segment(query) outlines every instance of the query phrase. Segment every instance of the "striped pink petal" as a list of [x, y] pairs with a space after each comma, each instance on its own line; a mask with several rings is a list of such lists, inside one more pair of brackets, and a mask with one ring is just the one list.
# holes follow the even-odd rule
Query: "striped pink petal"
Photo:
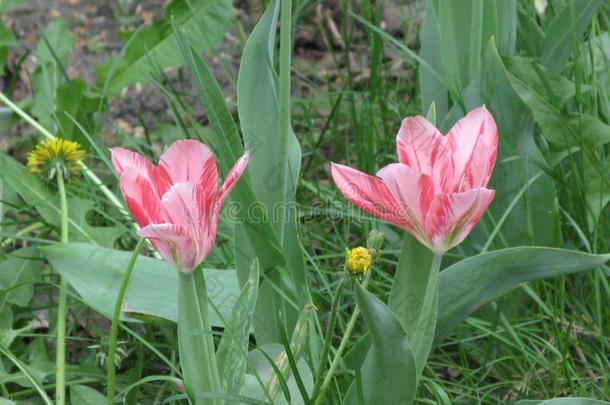
[[[447, 140], [451, 149], [453, 165], [453, 172], [454, 186], [457, 187], [455, 191], [464, 183], [464, 174], [474, 172], [470, 168], [471, 165], [486, 166], [488, 173], [491, 173], [495, 164], [497, 153], [498, 137], [497, 128], [494, 119], [485, 107], [481, 107], [471, 111], [463, 118], [459, 120], [449, 132], [447, 136]], [[475, 153], [476, 149], [484, 150], [488, 153], [484, 156], [479, 153]], [[486, 160], [485, 164], [478, 163], [476, 159], [482, 159]], [[477, 147], [481, 142], [485, 146], [481, 148]]]
[[361, 209], [373, 215], [396, 225], [404, 229], [411, 229], [411, 225], [402, 214], [403, 211], [388, 188], [380, 178], [374, 177], [340, 164], [333, 163], [331, 167], [331, 173], [335, 183], [345, 198]]
[[[216, 188], [218, 177], [216, 164], [214, 156], [206, 145], [196, 140], [180, 140], [171, 145], [160, 157], [158, 170], [160, 177], [165, 177], [171, 180], [171, 184], [186, 182], [202, 184], [212, 182]], [[159, 190], [163, 193], [167, 190]]]
[[247, 150], [237, 161], [228, 173], [223, 183], [218, 192], [217, 205], [221, 205], [224, 201], [239, 179], [245, 170], [249, 160], [249, 153]]
[[120, 188], [128, 207], [134, 218], [140, 227], [144, 227], [152, 223], [164, 222], [164, 214], [154, 186], [146, 173], [143, 174], [132, 167], [126, 167], [123, 171], [120, 177]]
[[450, 193], [437, 195], [432, 202], [426, 217], [425, 224], [426, 232], [430, 241], [430, 248], [439, 253], [442, 253], [462, 242], [478, 222], [493, 199], [495, 191], [483, 188], [469, 190], [463, 193]]
[[398, 160], [402, 163], [421, 173], [431, 175], [434, 163], [448, 153], [447, 145], [445, 137], [437, 130], [437, 128], [422, 116], [404, 118], [396, 139]]
[[190, 271], [196, 267], [199, 263], [199, 256], [196, 244], [192, 237], [186, 229], [180, 225], [168, 223], [151, 224], [143, 228], [139, 231], [140, 235], [149, 239], [155, 248], [166, 261], [174, 265], [174, 267], [180, 271]]
[[423, 231], [424, 216], [434, 196], [434, 191], [432, 182], [429, 176], [416, 171], [401, 163], [390, 164], [381, 169], [377, 174], [383, 181], [392, 195], [393, 199], [397, 202], [403, 215], [411, 225], [411, 229], [420, 233]]
[[111, 160], [119, 178], [126, 169], [133, 169], [142, 176], [147, 177], [152, 184], [154, 184], [155, 168], [145, 157], [136, 152], [120, 147], [110, 148], [111, 154]]

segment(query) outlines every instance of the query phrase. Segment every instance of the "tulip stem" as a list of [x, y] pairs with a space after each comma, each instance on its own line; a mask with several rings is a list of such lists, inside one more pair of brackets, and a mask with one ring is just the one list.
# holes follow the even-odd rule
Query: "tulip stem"
[[[314, 404], [317, 405], [321, 404], [326, 392], [330, 386], [336, 370], [342, 358], [342, 355], [350, 339], [360, 313], [358, 307], [356, 306], [348, 323], [342, 339], [331, 363], [328, 373], [324, 379]], [[362, 288], [366, 291], [372, 272], [370, 268], [362, 283]]]
[[178, 327], [179, 347], [180, 359], [185, 386], [195, 405], [214, 405], [219, 402], [213, 399], [205, 400], [199, 393], [220, 393], [220, 382], [216, 360], [212, 330], [209, 321], [207, 307], [207, 294], [204, 283], [198, 295], [193, 272], [181, 272], [179, 274], [179, 306]]
[[[60, 276], [59, 291], [57, 314], [57, 331], [56, 354], [56, 386], [55, 397], [57, 405], [61, 405], [65, 404], [65, 390], [66, 386], [65, 373], [66, 332], [67, 304], [67, 284], [65, 279]], [[61, 243], [68, 243], [68, 210], [65, 184], [62, 172], [58, 166], [56, 174], [58, 189], [60, 199], [61, 219]]]
[[111, 324], [111, 330], [109, 338], [109, 342], [108, 355], [106, 360], [107, 372], [107, 397], [108, 405], [112, 405], [114, 402], [115, 359], [116, 353], [119, 321], [122, 305], [132, 271], [135, 266], [136, 261], [144, 245], [145, 238], [140, 238], [134, 250], [127, 266], [125, 274], [121, 283], [115, 303]]
[[[291, 85], [290, 81], [291, 77], [291, 41], [292, 25], [291, 21], [292, 17], [292, 0], [282, 0], [281, 5], [280, 36], [279, 86], [279, 149], [278, 157], [281, 166], [279, 172], [279, 188], [281, 192], [280, 196], [283, 200], [286, 196], [286, 183], [288, 167], [288, 155], [287, 150], [288, 138], [290, 134], [290, 99]], [[280, 214], [279, 223], [279, 240], [283, 245], [283, 239], [285, 224], [284, 210], [279, 210]]]

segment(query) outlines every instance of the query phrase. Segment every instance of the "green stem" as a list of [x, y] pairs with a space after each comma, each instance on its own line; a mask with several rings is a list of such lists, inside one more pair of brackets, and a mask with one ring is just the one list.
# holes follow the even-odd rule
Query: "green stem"
[[108, 355], [106, 360], [107, 366], [107, 397], [108, 405], [112, 405], [114, 401], [115, 360], [116, 354], [119, 320], [122, 305], [132, 271], [135, 266], [136, 261], [144, 245], [145, 238], [140, 238], [134, 250], [127, 267], [116, 299], [111, 324], [111, 330], [109, 340], [109, 344]]
[[328, 359], [334, 330], [336, 322], [338, 309], [343, 289], [346, 283], [346, 278], [342, 278], [336, 290], [334, 299], [331, 308], [330, 317], [325, 339], [324, 345], [320, 359], [320, 363], [316, 375], [316, 381], [312, 393], [311, 398], [316, 398], [320, 390], [322, 381], [321, 377]]
[[178, 326], [180, 359], [185, 387], [190, 395], [194, 400], [194, 405], [216, 405], [220, 402], [212, 399], [206, 400], [196, 394], [200, 392], [209, 393], [220, 393], [220, 385], [215, 355], [213, 336], [207, 313], [207, 294], [203, 285], [202, 298], [204, 302], [200, 302], [193, 273], [179, 272], [179, 307]]
[[[65, 389], [66, 385], [65, 374], [66, 330], [67, 304], [67, 284], [64, 278], [60, 276], [57, 322], [57, 337], [56, 360], [56, 390], [55, 397], [57, 405], [61, 405], [65, 404]], [[61, 217], [61, 243], [68, 243], [68, 212], [67, 199], [64, 179], [62, 175], [62, 171], [58, 169], [56, 175], [60, 199]]]
[[[328, 372], [322, 384], [314, 404], [317, 405], [321, 404], [326, 392], [330, 386], [336, 370], [342, 358], [342, 355], [350, 339], [360, 313], [358, 307], [355, 308], [345, 330], [344, 335], [335, 354]], [[363, 289], [366, 290], [372, 273], [372, 269], [370, 269], [367, 274], [362, 284]]]
[[[279, 177], [280, 190], [282, 191], [281, 198], [285, 197], [287, 173], [288, 167], [287, 144], [290, 133], [290, 101], [291, 85], [290, 81], [291, 77], [291, 49], [292, 41], [291, 37], [292, 29], [292, 0], [282, 0], [281, 7], [280, 39], [279, 94], [279, 152], [278, 157], [282, 165], [279, 172]], [[283, 243], [284, 227], [284, 210], [280, 210], [279, 227], [279, 237], [280, 243]]]

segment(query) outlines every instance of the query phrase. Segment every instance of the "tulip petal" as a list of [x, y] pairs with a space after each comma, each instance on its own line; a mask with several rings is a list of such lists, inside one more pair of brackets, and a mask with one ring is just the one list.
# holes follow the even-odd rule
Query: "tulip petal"
[[431, 178], [426, 175], [416, 171], [404, 164], [400, 163], [386, 165], [376, 175], [381, 178], [413, 227], [415, 229], [423, 230], [424, 219], [424, 215], [434, 197], [434, 191]]
[[[216, 182], [218, 177], [216, 164], [214, 156], [206, 145], [196, 140], [181, 140], [175, 142], [164, 152], [160, 158], [158, 170], [158, 176], [162, 178], [166, 178], [171, 180], [171, 184], [187, 182], [202, 184], [212, 182]], [[167, 190], [159, 190], [163, 193]]]
[[[463, 176], [465, 172], [473, 171], [468, 169], [470, 165], [481, 166], [487, 166], [486, 178], [491, 172], [495, 164], [497, 154], [498, 136], [496, 124], [492, 116], [484, 106], [471, 111], [464, 117], [457, 122], [447, 135], [447, 139], [450, 146], [454, 169], [454, 185], [458, 186], [464, 182]], [[483, 143], [487, 152], [487, 156], [482, 156], [475, 152], [478, 143]], [[473, 159], [481, 159], [483, 158], [487, 161], [485, 165], [476, 163], [473, 163]]]
[[221, 206], [224, 201], [241, 176], [245, 170], [249, 160], [249, 153], [247, 150], [236, 162], [227, 174], [227, 175], [223, 183], [218, 192], [217, 203], [216, 201], [217, 206]]
[[348, 200], [358, 207], [372, 215], [405, 229], [412, 229], [411, 225], [403, 215], [403, 211], [395, 200], [387, 186], [381, 179], [366, 174], [346, 166], [333, 163], [331, 167], [331, 173], [334, 181], [338, 188], [345, 197]]
[[432, 174], [432, 167], [437, 160], [449, 152], [445, 137], [440, 133], [436, 127], [422, 116], [417, 116], [404, 119], [396, 138], [397, 152], [399, 161], [417, 171], [428, 175]]
[[110, 148], [111, 154], [111, 161], [119, 177], [121, 176], [126, 169], [134, 169], [135, 171], [148, 178], [151, 184], [155, 184], [152, 180], [154, 177], [155, 168], [153, 164], [148, 161], [145, 157], [136, 152], [120, 147]]
[[191, 270], [198, 265], [200, 261], [197, 248], [193, 239], [187, 230], [180, 225], [164, 223], [162, 224], [152, 224], [138, 231], [140, 235], [149, 239], [155, 248], [168, 263], [173, 264], [179, 271]]
[[120, 187], [126, 203], [133, 216], [140, 227], [144, 227], [152, 223], [156, 223], [163, 222], [164, 216], [160, 201], [157, 195], [155, 188], [148, 177], [133, 167], [128, 167], [124, 169], [120, 178]]
[[431, 204], [425, 220], [425, 226], [432, 249], [439, 253], [442, 253], [462, 242], [478, 222], [493, 199], [495, 192], [496, 191], [484, 188], [480, 188], [467, 191], [463, 193], [449, 193], [437, 195]]

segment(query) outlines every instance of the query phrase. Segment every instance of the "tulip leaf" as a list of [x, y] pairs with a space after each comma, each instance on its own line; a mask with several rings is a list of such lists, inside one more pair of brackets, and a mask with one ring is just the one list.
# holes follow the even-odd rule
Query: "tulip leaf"
[[421, 374], [432, 347], [438, 308], [438, 268], [432, 269], [434, 257], [431, 251], [426, 247], [422, 245], [411, 235], [405, 235], [405, 240], [401, 253], [390, 295], [389, 306], [398, 319], [408, 336], [416, 363], [417, 373]]
[[558, 398], [546, 400], [521, 400], [516, 402], [515, 405], [610, 405], [610, 402], [603, 401], [592, 399], [587, 398], [569, 397], [563, 398]]
[[518, 247], [499, 250], [471, 257], [454, 264], [440, 273], [439, 282], [439, 305], [438, 320], [435, 340], [437, 344], [449, 335], [453, 329], [482, 306], [505, 295], [523, 283], [544, 279], [558, 277], [578, 272], [586, 271], [601, 265], [610, 260], [610, 254], [597, 255], [562, 249], [538, 247]]
[[[272, 283], [262, 282], [256, 315], [260, 328], [265, 334], [257, 333], [257, 340], [264, 342], [280, 342], [280, 322], [276, 315], [280, 307], [288, 320], [288, 330], [293, 327], [298, 314], [285, 303], [287, 294], [296, 303], [304, 296], [302, 289], [295, 286], [306, 286], [304, 259], [298, 236], [295, 194], [301, 164], [301, 149], [292, 129], [287, 135], [287, 155], [282, 155], [279, 150], [282, 136], [279, 121], [279, 86], [275, 70], [274, 53], [276, 46], [276, 28], [280, 5], [280, 1], [272, 1], [250, 35], [242, 54], [237, 84], [237, 105], [245, 147], [250, 151], [249, 171], [258, 175], [252, 177], [252, 188], [257, 197], [258, 206], [271, 221], [277, 235], [284, 236], [281, 242], [287, 262], [286, 272], [273, 271], [266, 274]], [[236, 256], [238, 274], [241, 278], [252, 260], [260, 254], [254, 245], [251, 237], [238, 228], [236, 232], [236, 245], [240, 247]], [[285, 184], [281, 184], [283, 171], [287, 171]], [[280, 286], [281, 292], [274, 286]], [[263, 271], [271, 270], [265, 267]]]
[[225, 329], [216, 354], [218, 363], [219, 371], [223, 384], [222, 391], [233, 394], [240, 394], [245, 378], [247, 366], [247, 356], [249, 344], [249, 338], [258, 292], [259, 272], [258, 261], [254, 261], [251, 267], [249, 279], [244, 285], [229, 318], [225, 325]]
[[[485, 44], [493, 37], [498, 41], [500, 51], [504, 56], [515, 53], [517, 28], [517, 11], [516, 0], [501, 1], [465, 0], [443, 1], [434, 0], [426, 2], [421, 39], [421, 58], [447, 81], [441, 82], [424, 64], [420, 64], [420, 85], [422, 97], [422, 111], [427, 111], [432, 101], [437, 103], [439, 123], [443, 120], [447, 114], [449, 101], [447, 95], [448, 90], [458, 96], [478, 73]], [[468, 26], [469, 30], [464, 30], [463, 26]]]
[[[559, 13], [555, 16], [546, 29], [542, 57], [542, 63], [551, 69], [557, 71], [563, 70], [573, 49], [573, 36], [580, 37], [587, 29], [599, 6], [603, 4], [604, 0], [573, 0], [568, 2]], [[575, 34], [572, 29], [565, 28], [574, 26]]]
[[[356, 290], [356, 298], [358, 305], [371, 336], [371, 345], [360, 369], [360, 374], [364, 404], [410, 404], [414, 399], [417, 387], [417, 373], [416, 362], [412, 352], [407, 335], [390, 309], [378, 298], [357, 285]], [[345, 404], [358, 404], [357, 384], [353, 382], [343, 402]]]
[[[115, 250], [84, 243], [71, 243], [46, 246], [39, 248], [53, 267], [79, 294], [85, 303], [110, 319], [122, 279], [132, 252]], [[137, 259], [124, 300], [122, 321], [134, 321], [138, 318], [147, 319], [162, 319], [176, 322], [178, 317], [178, 276], [176, 270], [164, 261], [144, 256]], [[239, 294], [239, 290], [234, 270], [203, 269], [210, 299], [219, 310], [224, 320], [228, 318]], [[213, 326], [224, 326], [223, 322], [212, 312], [210, 318]]]
[[164, 19], [153, 23], [152, 25], [123, 36], [126, 44], [120, 58], [116, 59], [110, 59], [99, 69], [98, 85], [103, 88], [107, 86], [107, 91], [115, 95], [125, 86], [136, 82], [145, 83], [159, 74], [160, 69], [181, 66], [184, 62], [171, 26], [172, 20], [195, 45], [198, 53], [208, 51], [216, 47], [224, 37], [227, 26], [232, 14], [232, 2], [228, 0], [172, 0], [166, 8]]
[[[486, 49], [480, 74], [468, 87], [464, 93], [464, 102], [467, 110], [484, 105], [492, 114], [498, 127], [499, 139], [497, 162], [488, 187], [497, 191], [486, 215], [482, 219], [470, 238], [472, 245], [478, 245], [472, 253], [491, 248], [502, 248], [511, 246], [532, 245], [557, 246], [561, 240], [556, 189], [552, 179], [543, 172], [545, 161], [534, 139], [535, 122], [530, 111], [514, 91], [503, 63], [498, 54], [494, 42], [490, 41]], [[454, 107], [446, 126], [452, 124], [462, 117], [462, 110]]]
[[[209, 142], [218, 157], [218, 162], [221, 173], [226, 174], [234, 163], [244, 152], [237, 127], [225, 103], [225, 99], [218, 83], [207, 65], [192, 48], [188, 40], [178, 28], [174, 25], [174, 31], [186, 62], [191, 73], [193, 82], [198, 90], [201, 102], [209, 119], [216, 136], [210, 137]], [[236, 229], [247, 234], [247, 239], [255, 248], [260, 265], [264, 269], [283, 265], [285, 261], [280, 246], [278, 238], [268, 220], [265, 212], [256, 211], [255, 215], [251, 211], [258, 203], [251, 186], [250, 171], [247, 167], [230, 195], [231, 200], [235, 202], [233, 216]], [[238, 275], [242, 283], [246, 281], [248, 272], [238, 270]], [[239, 253], [243, 248], [238, 240], [235, 250]]]

